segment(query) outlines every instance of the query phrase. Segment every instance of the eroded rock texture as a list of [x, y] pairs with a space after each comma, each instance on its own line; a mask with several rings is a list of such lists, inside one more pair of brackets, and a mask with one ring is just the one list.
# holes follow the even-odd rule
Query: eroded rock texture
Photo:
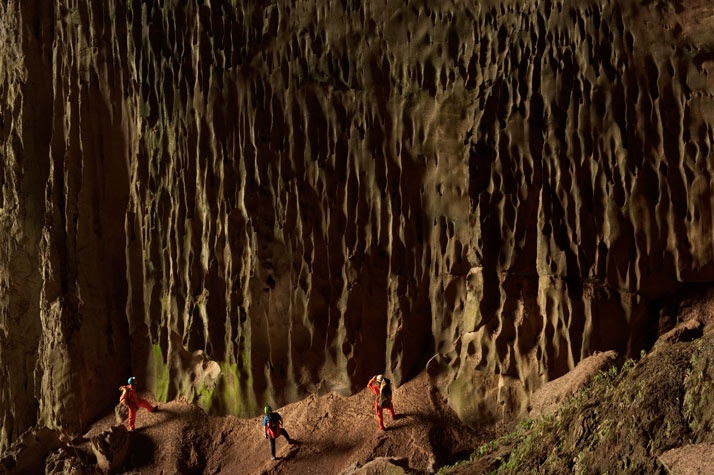
[[266, 401], [279, 404], [313, 391], [358, 391], [372, 373], [387, 371], [398, 384], [426, 367], [464, 420], [482, 424], [523, 413], [530, 392], [599, 349], [630, 355], [651, 344], [667, 314], [666, 302], [683, 284], [714, 282], [712, 227], [714, 12], [707, 0], [551, 1], [418, 0], [352, 1], [229, 1], [9, 0], [0, 7], [0, 140], [2, 144], [0, 226], [0, 386], [1, 449], [34, 422], [74, 432], [116, 401], [118, 385], [132, 372], [159, 398], [186, 397], [217, 413], [253, 414]]

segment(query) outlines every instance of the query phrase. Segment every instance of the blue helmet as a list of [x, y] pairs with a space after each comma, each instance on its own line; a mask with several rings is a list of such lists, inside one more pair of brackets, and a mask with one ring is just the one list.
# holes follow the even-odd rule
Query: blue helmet
[[136, 379], [137, 378], [133, 377], [134, 376], [128, 378], [127, 382], [129, 385], [133, 385], [135, 383]]

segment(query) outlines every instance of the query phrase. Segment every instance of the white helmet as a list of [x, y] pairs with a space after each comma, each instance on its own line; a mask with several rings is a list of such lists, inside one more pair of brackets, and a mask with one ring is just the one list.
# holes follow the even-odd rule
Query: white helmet
[[384, 378], [382, 374], [378, 374], [375, 379], [376, 382], [380, 384], [381, 384]]

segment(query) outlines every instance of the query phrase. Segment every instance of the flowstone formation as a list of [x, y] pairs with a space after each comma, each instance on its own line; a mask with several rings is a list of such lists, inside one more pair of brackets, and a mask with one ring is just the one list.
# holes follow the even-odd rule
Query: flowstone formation
[[0, 5], [0, 189], [0, 427], [0, 450], [34, 423], [75, 433], [116, 402], [118, 386], [132, 373], [161, 400], [184, 396], [214, 413], [254, 415], [265, 401], [278, 405], [313, 392], [359, 390], [372, 374], [387, 371], [398, 385], [425, 368], [464, 420], [482, 425], [523, 413], [530, 392], [598, 350], [614, 350], [624, 356], [638, 353], [669, 326], [668, 301], [684, 286], [714, 281], [711, 143], [714, 120], [714, 11], [707, 0], [553, 1], [416, 0], [354, 1], [239, 1], [9, 0]]

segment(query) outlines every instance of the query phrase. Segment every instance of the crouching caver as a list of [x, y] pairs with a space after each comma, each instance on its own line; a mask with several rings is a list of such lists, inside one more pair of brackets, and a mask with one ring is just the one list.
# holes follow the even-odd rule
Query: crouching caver
[[282, 434], [290, 445], [295, 443], [294, 439], [291, 439], [287, 431], [282, 426], [282, 418], [279, 413], [273, 412], [271, 407], [266, 403], [264, 410], [265, 415], [262, 422], [264, 429], [265, 437], [270, 440], [271, 459], [275, 461], [276, 457], [275, 440]]
[[120, 387], [121, 392], [120, 403], [128, 408], [128, 421], [129, 431], [134, 431], [136, 414], [139, 408], [144, 408], [150, 412], [154, 412], [158, 410], [158, 406], [153, 406], [147, 401], [139, 396], [136, 391], [135, 386], [136, 378], [132, 376], [127, 380], [128, 384]]

